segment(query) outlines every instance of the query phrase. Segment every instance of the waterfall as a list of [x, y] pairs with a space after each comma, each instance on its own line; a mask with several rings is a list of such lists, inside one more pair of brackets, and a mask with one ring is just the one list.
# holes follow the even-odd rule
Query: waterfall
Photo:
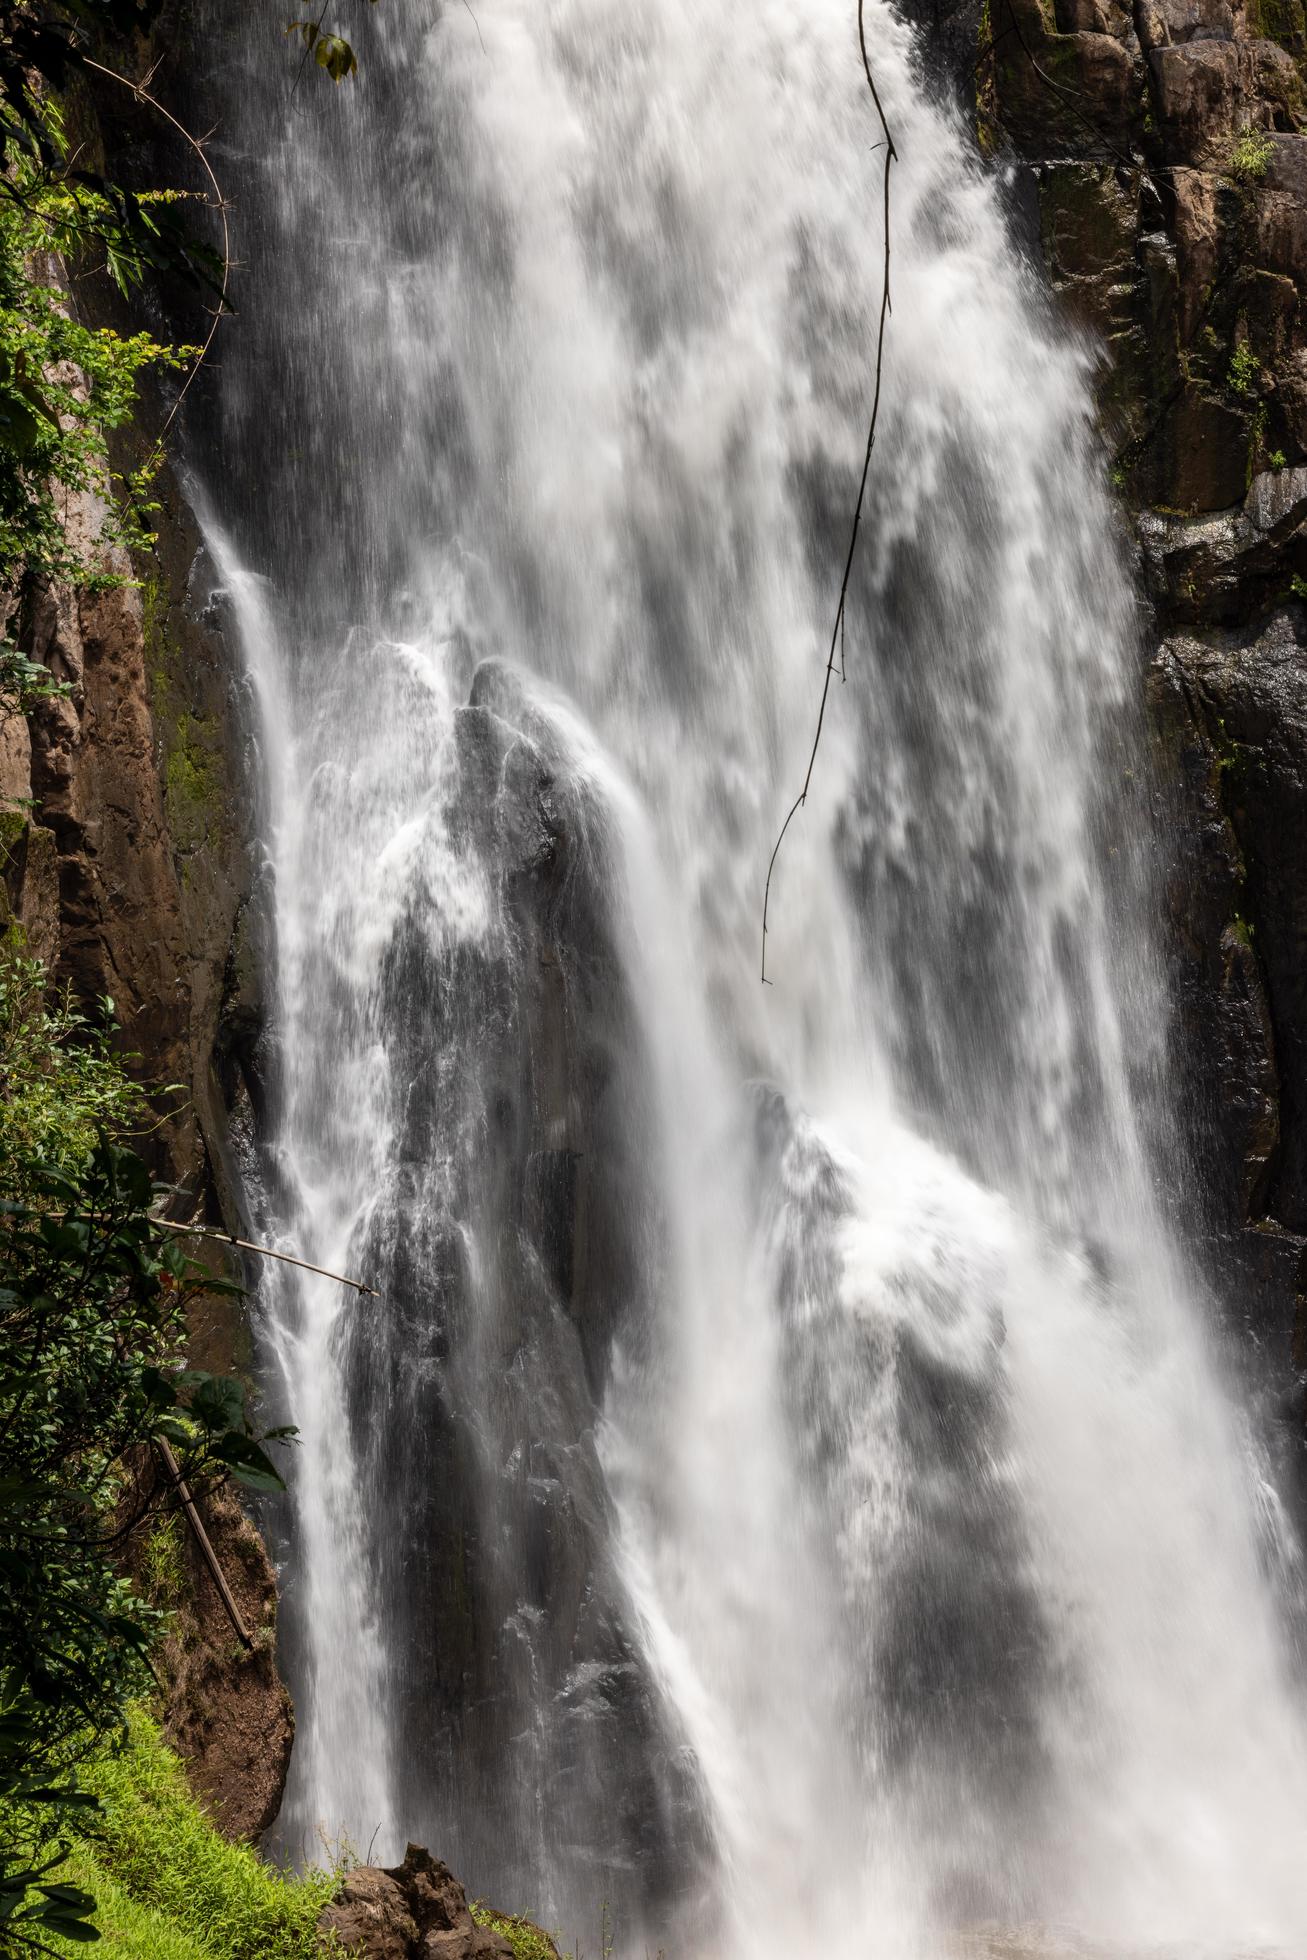
[[266, 1114], [245, 1166], [260, 1224], [313, 1261], [368, 1278], [379, 1299], [282, 1273], [258, 1305], [265, 1378], [300, 1426], [282, 1582], [299, 1731], [280, 1836], [300, 1856], [320, 1832], [386, 1859], [422, 1838], [479, 1891], [594, 1946], [610, 1911], [621, 1949], [932, 1959], [982, 1927], [1069, 1929], [1101, 1953], [1303, 1951], [1307, 1756], [1282, 1577], [1296, 1562], [1200, 1276], [1188, 1262], [1141, 727], [1140, 627], [1091, 429], [1090, 351], [1071, 342], [1010, 242], [993, 180], [923, 80], [908, 27], [872, 0], [867, 38], [895, 140], [893, 296], [881, 422], [842, 653], [812, 795], [777, 861], [766, 988], [757, 975], [763, 880], [779, 821], [803, 779], [865, 434], [879, 286], [880, 152], [848, 0], [389, 0], [357, 27], [358, 83], [287, 87], [265, 45], [233, 47], [221, 164], [237, 187], [246, 283], [201, 473], [263, 719], [272, 1039]]

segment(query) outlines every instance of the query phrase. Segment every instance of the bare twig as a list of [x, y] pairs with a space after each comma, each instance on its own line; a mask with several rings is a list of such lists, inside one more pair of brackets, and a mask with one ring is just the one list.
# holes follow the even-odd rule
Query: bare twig
[[163, 1461], [170, 1486], [177, 1494], [190, 1527], [217, 1588], [228, 1616], [243, 1645], [253, 1651], [254, 1641], [243, 1619], [207, 1533], [197, 1511], [192, 1495], [182, 1476], [176, 1459], [167, 1441], [157, 1436], [155, 1442]]
[[[156, 439], [151, 465], [161, 456], [165, 438], [196, 375], [206, 359], [226, 307], [228, 284], [232, 264], [227, 206], [220, 186], [201, 142], [166, 108], [148, 90], [145, 82], [135, 83], [116, 71], [88, 57], [84, 57], [84, 64], [127, 88], [139, 100], [149, 105], [180, 134], [199, 159], [207, 176], [221, 221], [223, 266], [218, 307], [212, 310], [208, 332]], [[150, 69], [146, 82], [153, 80], [154, 68]]]
[[211, 1239], [254, 1254], [283, 1262], [333, 1280], [358, 1292], [362, 1296], [380, 1298], [378, 1289], [292, 1255], [261, 1244], [246, 1241], [227, 1232], [151, 1216], [151, 1223], [161, 1228], [186, 1236], [196, 1236]]
[[873, 397], [864, 458], [819, 704], [816, 726], [802, 789], [786, 815], [769, 860], [764, 893], [762, 936], [761, 982], [766, 986], [766, 949], [770, 887], [777, 857], [793, 817], [806, 803], [821, 738], [832, 677], [836, 668], [836, 648], [840, 648], [840, 675], [844, 678], [843, 637], [848, 592], [877, 428], [881, 391], [885, 332], [890, 309], [890, 175], [897, 153], [872, 73], [865, 34], [865, 0], [858, 0], [858, 34], [862, 63], [871, 97], [882, 129], [885, 152], [883, 183], [884, 242], [883, 279], [876, 348]]
[[469, 0], [463, 0], [463, 4], [475, 27], [481, 47], [484, 56], [487, 52], [477, 16], [473, 11]]

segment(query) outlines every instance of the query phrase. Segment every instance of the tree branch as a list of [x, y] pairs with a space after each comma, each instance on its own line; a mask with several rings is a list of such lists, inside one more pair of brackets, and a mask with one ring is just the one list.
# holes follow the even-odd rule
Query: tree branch
[[[156, 439], [151, 464], [162, 454], [164, 440], [192, 383], [208, 355], [219, 324], [227, 307], [228, 282], [232, 264], [227, 206], [220, 186], [201, 142], [166, 108], [149, 92], [145, 84], [133, 82], [123, 75], [88, 56], [83, 56], [83, 65], [104, 75], [126, 88], [139, 100], [149, 105], [178, 132], [200, 160], [213, 192], [214, 205], [221, 219], [223, 268], [218, 306], [212, 310], [208, 332]], [[153, 78], [153, 68], [145, 81]]]

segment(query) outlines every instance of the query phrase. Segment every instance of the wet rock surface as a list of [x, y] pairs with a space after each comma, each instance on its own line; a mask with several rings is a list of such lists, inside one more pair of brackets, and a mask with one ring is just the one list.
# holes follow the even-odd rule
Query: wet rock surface
[[[394, 1097], [378, 1115], [387, 1157], [359, 1262], [382, 1292], [385, 1314], [352, 1316], [341, 1336], [357, 1464], [376, 1529], [370, 1551], [373, 1584], [388, 1603], [390, 1721], [408, 1743], [398, 1769], [397, 1810], [476, 1884], [482, 1872], [529, 1899], [541, 1862], [564, 1896], [630, 1899], [637, 1912], [695, 1866], [698, 1813], [691, 1772], [667, 1726], [614, 1558], [612, 1508], [598, 1452], [599, 1412], [616, 1339], [646, 1339], [650, 1263], [641, 1251], [659, 1242], [643, 1165], [649, 1124], [643, 1042], [612, 914], [615, 850], [606, 810], [546, 709], [531, 700], [511, 668], [489, 659], [476, 667], [453, 721], [454, 769], [441, 819], [470, 886], [494, 892], [491, 930], [436, 931], [419, 905], [398, 909], [375, 984]], [[622, 1870], [600, 1873], [592, 1845], [621, 1846]]]
[[8, 808], [29, 813], [8, 843], [7, 883], [10, 910], [25, 928], [28, 946], [87, 1004], [109, 995], [134, 1065], [154, 1084], [179, 1083], [184, 1093], [160, 1099], [164, 1120], [152, 1146], [160, 1170], [218, 1198], [225, 1141], [225, 1111], [214, 1070], [237, 916], [249, 883], [242, 724], [234, 665], [212, 603], [212, 576], [187, 509], [171, 485], [155, 553], [136, 564], [99, 540], [101, 514], [89, 498], [73, 499], [67, 521], [70, 538], [128, 584], [102, 591], [46, 590], [32, 604], [26, 647], [67, 691], [37, 703], [28, 717], [26, 741], [14, 731], [5, 737], [3, 791]]
[[983, 149], [1007, 168], [1016, 232], [1038, 251], [1061, 305], [1100, 350], [1096, 386], [1110, 469], [1134, 524], [1145, 613], [1145, 685], [1152, 716], [1155, 783], [1169, 846], [1163, 888], [1176, 1015], [1174, 1046], [1193, 1172], [1191, 1236], [1277, 1407], [1288, 1459], [1302, 1461], [1307, 1256], [1307, 841], [1302, 795], [1307, 753], [1307, 18], [1300, 0], [999, 0], [983, 13], [917, 6], [929, 61], [948, 68]]

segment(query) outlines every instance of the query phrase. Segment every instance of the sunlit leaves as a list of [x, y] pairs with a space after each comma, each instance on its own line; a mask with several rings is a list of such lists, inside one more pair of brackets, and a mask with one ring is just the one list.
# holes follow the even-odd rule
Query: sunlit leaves
[[338, 84], [357, 72], [358, 64], [352, 45], [341, 36], [324, 30], [316, 20], [300, 20], [289, 23], [287, 34], [299, 34], [305, 48], [317, 64]]
[[306, 58], [311, 55], [316, 64], [337, 84], [358, 73], [358, 62], [351, 44], [342, 36], [325, 28], [326, 6], [316, 19], [301, 19], [290, 22], [286, 29], [287, 35], [297, 36], [302, 43]]

